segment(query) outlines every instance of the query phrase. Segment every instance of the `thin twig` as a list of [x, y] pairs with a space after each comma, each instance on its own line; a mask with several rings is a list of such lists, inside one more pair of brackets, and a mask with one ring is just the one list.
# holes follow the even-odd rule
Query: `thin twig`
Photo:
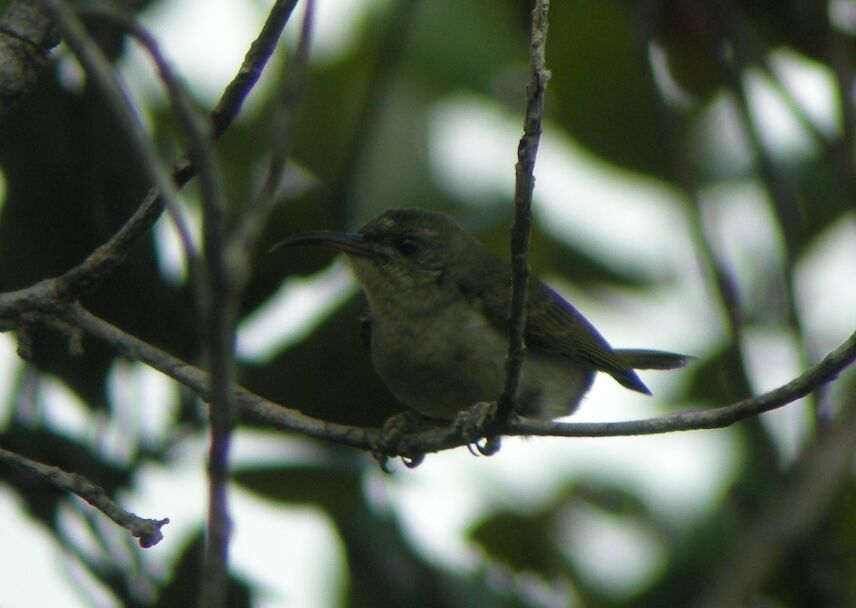
[[236, 289], [226, 258], [226, 244], [224, 219], [225, 205], [219, 185], [209, 184], [210, 189], [202, 198], [202, 220], [204, 256], [206, 271], [201, 306], [206, 334], [205, 344], [209, 361], [210, 375], [209, 417], [210, 435], [208, 466], [208, 508], [206, 546], [198, 603], [203, 608], [226, 607], [228, 584], [228, 562], [231, 526], [228, 503], [229, 458], [232, 429], [236, 418], [236, 411], [232, 396], [234, 368], [234, 339], [238, 306]]
[[511, 232], [511, 301], [509, 313], [509, 348], [506, 363], [506, 381], [503, 393], [499, 400], [496, 415], [497, 424], [504, 424], [511, 416], [517, 402], [521, 373], [525, 356], [526, 293], [529, 275], [527, 256], [531, 225], [531, 208], [535, 182], [534, 170], [542, 129], [542, 119], [544, 111], [544, 94], [549, 75], [545, 65], [545, 51], [548, 23], [549, 0], [538, 0], [532, 13], [530, 52], [531, 80], [528, 87], [524, 126], [524, 133], [518, 145], [518, 159], [515, 169], [516, 179], [514, 197], [515, 217]]
[[[281, 177], [281, 172], [289, 151], [295, 119], [289, 114], [280, 136], [288, 138], [274, 147], [275, 183], [268, 199], [246, 210], [244, 224], [251, 228], [245, 232], [240, 230], [236, 239], [227, 239], [224, 218], [225, 207], [219, 182], [212, 180], [206, 193], [203, 188], [203, 226], [205, 257], [207, 268], [205, 315], [207, 334], [207, 347], [211, 375], [209, 394], [210, 442], [208, 470], [209, 489], [206, 550], [198, 603], [205, 608], [226, 606], [229, 577], [228, 571], [231, 528], [228, 500], [229, 458], [232, 431], [237, 415], [233, 392], [235, 330], [241, 290], [246, 281], [248, 263], [242, 254], [231, 260], [236, 249], [230, 245], [236, 240], [243, 246], [252, 247], [260, 231]], [[308, 35], [314, 3], [310, 1], [307, 6], [298, 59], [301, 63], [295, 91], [286, 86], [288, 97], [287, 107], [291, 110], [290, 99], [297, 99], [302, 86], [303, 69], [308, 55]], [[199, 162], [213, 159], [210, 150], [199, 150], [203, 155]], [[247, 242], [241, 242], [242, 235]]]
[[128, 530], [134, 537], [138, 538], [141, 546], [146, 548], [156, 545], [163, 537], [160, 528], [169, 522], [169, 519], [155, 520], [142, 518], [123, 509], [111, 499], [101, 487], [93, 483], [80, 474], [67, 472], [57, 467], [43, 464], [29, 459], [19, 454], [0, 448], [0, 460], [22, 471], [37, 476], [43, 480], [61, 489], [75, 494], [88, 503], [99, 510], [120, 526]]
[[231, 124], [240, 112], [244, 101], [258, 80], [277, 44], [284, 28], [297, 4], [297, 0], [277, 0], [272, 8], [264, 25], [258, 36], [251, 45], [236, 75], [226, 88], [211, 114], [214, 138], [218, 139]]

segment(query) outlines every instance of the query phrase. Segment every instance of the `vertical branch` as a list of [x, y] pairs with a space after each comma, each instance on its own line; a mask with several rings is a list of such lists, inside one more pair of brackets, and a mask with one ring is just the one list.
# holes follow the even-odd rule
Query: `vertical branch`
[[[220, 180], [202, 180], [203, 242], [206, 274], [203, 289], [202, 307], [211, 380], [209, 406], [210, 440], [208, 470], [208, 511], [206, 535], [206, 549], [198, 605], [207, 608], [226, 607], [228, 584], [228, 554], [231, 523], [229, 515], [227, 486], [228, 482], [230, 442], [236, 411], [232, 397], [235, 319], [237, 310], [236, 295], [226, 258], [224, 215], [225, 206]], [[196, 149], [195, 162], [205, 156]]]
[[219, 182], [203, 184], [203, 230], [208, 279], [205, 316], [210, 362], [210, 394], [209, 503], [206, 550], [202, 583], [198, 599], [200, 607], [219, 608], [227, 604], [229, 546], [231, 527], [228, 502], [229, 457], [231, 433], [238, 412], [233, 393], [234, 348], [236, 323], [241, 292], [248, 274], [248, 261], [263, 227], [266, 216], [275, 199], [293, 139], [298, 105], [301, 96], [308, 57], [314, 2], [307, 0], [299, 44], [294, 64], [284, 79], [282, 98], [269, 170], [262, 192], [253, 204], [247, 207], [229, 239], [224, 222], [224, 203]]
[[497, 409], [497, 421], [501, 424], [508, 420], [517, 401], [521, 374], [525, 353], [524, 333], [526, 320], [525, 313], [529, 270], [526, 257], [529, 243], [532, 199], [535, 181], [534, 170], [542, 129], [542, 119], [544, 111], [544, 94], [549, 75], [545, 65], [545, 50], [548, 22], [549, 0], [537, 0], [532, 15], [530, 51], [531, 80], [527, 90], [527, 104], [524, 122], [524, 132], [518, 146], [518, 159], [515, 169], [516, 178], [514, 198], [515, 208], [515, 217], [511, 232], [511, 284], [512, 294], [509, 315], [509, 350], [506, 362], [506, 384]]
[[209, 475], [209, 503], [207, 523], [207, 541], [203, 575], [198, 604], [207, 608], [225, 606], [228, 583], [228, 554], [230, 527], [227, 494], [228, 468], [231, 432], [235, 416], [234, 405], [231, 395], [233, 369], [235, 312], [232, 284], [227, 272], [223, 244], [223, 208], [208, 202], [205, 206], [203, 222], [205, 258], [207, 270], [205, 324], [211, 378], [209, 403], [210, 439], [208, 471]]

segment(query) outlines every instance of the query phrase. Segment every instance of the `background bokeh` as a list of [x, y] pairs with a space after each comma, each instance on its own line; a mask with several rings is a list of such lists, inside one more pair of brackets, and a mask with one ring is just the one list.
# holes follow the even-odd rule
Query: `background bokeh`
[[[644, 373], [654, 398], [629, 393], [601, 377], [572, 420], [623, 420], [725, 404], [785, 383], [841, 342], [856, 328], [856, 114], [854, 110], [856, 1], [744, 0], [555, 0], [549, 13], [547, 113], [537, 171], [530, 266], [581, 310], [615, 346], [660, 348], [698, 356], [685, 371]], [[856, 494], [852, 452], [844, 451], [841, 471], [814, 457], [836, 439], [836, 424], [855, 403], [852, 370], [815, 395], [725, 430], [611, 439], [508, 439], [494, 458], [473, 458], [464, 448], [429, 456], [421, 467], [384, 475], [364, 453], [244, 424], [236, 434], [232, 485], [234, 606], [688, 606], [728, 596], [732, 565], [759, 550], [744, 598], [752, 606], [850, 606], [856, 596]], [[318, 0], [319, 13], [297, 142], [242, 303], [237, 382], [264, 396], [322, 419], [372, 426], [401, 410], [373, 373], [357, 320], [365, 306], [341, 261], [322, 251], [267, 256], [265, 247], [292, 233], [320, 228], [351, 229], [390, 206], [415, 206], [448, 212], [497, 252], [507, 253], [515, 159], [528, 81], [529, 3], [516, 0]], [[0, 606], [181, 606], [197, 593], [205, 509], [206, 412], [194, 397], [164, 377], [88, 338], [83, 356], [71, 356], [62, 336], [36, 331], [31, 362], [16, 358], [14, 336], [0, 334], [0, 447], [86, 475], [142, 517], [170, 517], [162, 543], [147, 551], [82, 501], [0, 466]], [[17, 289], [68, 269], [111, 235], [139, 203], [149, 184], [103, 99], [62, 45], [33, 92], [0, 117], [0, 292]], [[179, 357], [201, 365], [200, 322], [175, 231], [166, 216], [116, 273], [84, 302], [96, 314]], [[269, 3], [258, 0], [174, 0], [131, 3], [204, 108], [214, 104], [264, 20]], [[216, 151], [233, 213], [257, 193], [270, 151], [274, 97], [297, 30], [291, 23], [281, 49]], [[113, 58], [166, 160], [183, 151], [166, 98], [143, 52], [95, 17], [87, 22]], [[806, 498], [792, 491], [832, 474], [829, 493]], [[198, 218], [198, 191], [192, 182], [181, 194], [189, 214]]]

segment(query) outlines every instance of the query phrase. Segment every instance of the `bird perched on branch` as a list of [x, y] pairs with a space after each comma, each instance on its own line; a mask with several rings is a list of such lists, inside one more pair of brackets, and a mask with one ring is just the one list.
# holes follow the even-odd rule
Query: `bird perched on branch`
[[[489, 251], [446, 215], [415, 209], [390, 209], [367, 223], [355, 233], [313, 232], [293, 236], [274, 246], [272, 250], [317, 245], [345, 253], [355, 276], [366, 293], [371, 311], [370, 350], [376, 371], [397, 399], [426, 417], [451, 421], [475, 403], [496, 401], [504, 387], [511, 291], [509, 262]], [[592, 384], [595, 372], [604, 372], [630, 390], [651, 394], [634, 369], [670, 369], [684, 366], [690, 358], [681, 354], [645, 349], [613, 349], [585, 317], [547, 285], [531, 277], [527, 294], [525, 340], [527, 349], [515, 413], [528, 417], [550, 419], [571, 414]]]

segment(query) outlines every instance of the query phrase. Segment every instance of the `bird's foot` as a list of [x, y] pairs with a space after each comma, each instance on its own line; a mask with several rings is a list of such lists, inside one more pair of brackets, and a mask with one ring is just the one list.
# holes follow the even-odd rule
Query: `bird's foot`
[[423, 462], [425, 455], [421, 453], [413, 454], [402, 453], [400, 446], [401, 439], [407, 435], [431, 427], [428, 419], [412, 411], [406, 411], [390, 417], [385, 421], [377, 441], [372, 448], [372, 454], [384, 472], [389, 473], [393, 471], [389, 468], [389, 458], [400, 457], [405, 466], [409, 468], [414, 468]]
[[500, 436], [491, 432], [491, 427], [495, 425], [497, 405], [495, 402], [479, 402], [468, 408], [459, 412], [452, 424], [453, 429], [467, 442], [468, 450], [474, 455], [491, 456], [498, 452], [501, 446], [501, 440]]

